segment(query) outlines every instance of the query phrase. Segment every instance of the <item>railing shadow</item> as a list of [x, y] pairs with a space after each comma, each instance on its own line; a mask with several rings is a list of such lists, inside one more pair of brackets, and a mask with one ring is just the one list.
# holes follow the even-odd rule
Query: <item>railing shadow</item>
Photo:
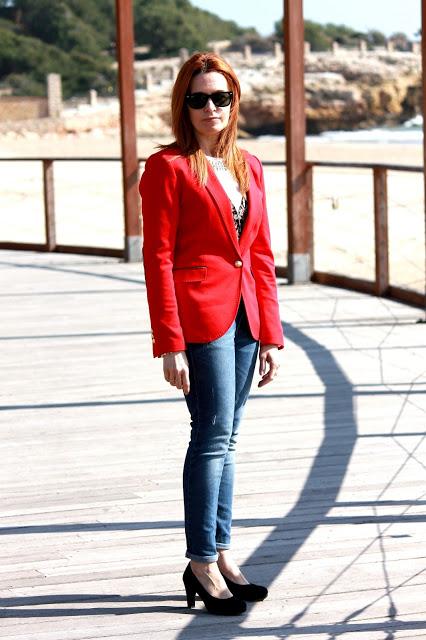
[[[353, 402], [353, 387], [331, 353], [320, 344], [293, 326], [285, 325], [286, 337], [305, 352], [324, 387], [324, 434], [323, 439], [297, 502], [282, 520], [277, 519], [256, 520], [256, 525], [275, 526], [270, 534], [248, 559], [246, 565], [257, 565], [257, 576], [267, 585], [271, 584], [333, 507], [346, 473], [356, 440], [356, 424]], [[111, 613], [136, 613], [165, 610], [158, 600], [152, 595], [136, 597], [140, 603], [150, 599], [155, 605], [146, 607], [120, 607], [112, 609], [104, 606], [96, 608], [94, 614]], [[196, 610], [191, 616], [190, 622], [178, 635], [179, 640], [198, 637], [200, 633], [200, 623], [203, 627], [208, 619], [202, 610]], [[233, 638], [247, 637], [248, 629], [241, 626], [240, 622], [227, 621], [225, 626], [221, 624], [221, 637]], [[273, 563], [270, 557], [266, 560], [262, 557], [268, 555], [269, 542], [277, 538], [278, 531], [286, 528], [287, 523], [292, 531], [291, 544], [278, 545], [275, 540]], [[37, 616], [37, 610], [13, 606], [15, 602], [3, 603], [2, 616], [12, 617]], [[333, 413], [336, 408], [336, 384], [338, 388], [339, 406], [339, 414], [342, 419], [342, 428], [336, 432]], [[76, 615], [80, 608], [65, 610], [61, 607], [50, 611], [47, 615]], [[324, 462], [330, 455], [333, 459], [333, 483], [325, 482], [325, 477], [330, 478], [330, 471]], [[298, 517], [306, 514], [312, 509], [312, 519], [302, 525], [297, 525]], [[253, 526], [251, 520], [242, 520], [235, 523], [244, 526]], [[30, 604], [30, 601], [18, 600], [20, 605]], [[169, 522], [165, 526], [175, 526], [181, 523]], [[29, 532], [24, 526], [22, 533]], [[76, 603], [80, 597], [74, 596]], [[291, 626], [297, 620], [291, 620]], [[13, 533], [6, 530], [2, 533]], [[270, 630], [265, 630], [268, 636]], [[71, 596], [69, 602], [73, 601]]]
[[[270, 586], [327, 515], [334, 506], [347, 471], [357, 438], [357, 426], [354, 405], [353, 386], [331, 352], [294, 326], [286, 324], [284, 328], [287, 338], [304, 351], [324, 388], [324, 433], [323, 438], [296, 504], [282, 519], [245, 562], [245, 566], [256, 565], [256, 578], [264, 584]], [[266, 636], [280, 634], [284, 637], [291, 637], [293, 625], [304, 615], [303, 609], [281, 628], [267, 629], [256, 629], [256, 634]], [[248, 629], [239, 622], [235, 621], [221, 628], [221, 639], [244, 638], [249, 636]], [[203, 624], [201, 616], [195, 615], [187, 626], [177, 636], [177, 640], [188, 640], [200, 634], [199, 623]], [[291, 546], [283, 543], [277, 546], [278, 530], [285, 530], [287, 522], [291, 527], [293, 533]], [[339, 410], [342, 426], [338, 431], [335, 427], [336, 394], [338, 392]], [[311, 509], [313, 515], [312, 520], [304, 523], [298, 530], [296, 524], [299, 518], [303, 519]], [[333, 482], [329, 483], [330, 471], [324, 460], [330, 457], [333, 461]], [[270, 544], [274, 540], [274, 555], [271, 559]], [[331, 634], [333, 625], [325, 625]]]
[[[318, 527], [323, 524], [402, 521], [411, 518], [407, 516], [329, 517], [330, 510], [343, 504], [338, 498], [357, 439], [357, 428], [354, 404], [355, 389], [331, 352], [294, 326], [285, 325], [286, 337], [304, 351], [324, 388], [323, 438], [296, 503], [282, 518], [244, 518], [234, 521], [237, 526], [263, 526], [273, 527], [272, 531], [246, 561], [247, 573], [250, 578], [251, 567], [256, 565], [256, 579], [270, 586]], [[90, 595], [72, 594], [66, 596], [20, 597], [0, 600], [0, 617], [35, 617], [89, 615], [119, 615], [174, 612], [178, 614], [185, 612], [183, 595], [171, 596], [151, 594], [128, 596], [94, 594]], [[384, 621], [376, 622], [354, 620], [355, 611], [342, 621], [328, 624], [299, 624], [310, 606], [307, 606], [281, 625], [258, 628], [246, 628], [244, 618], [222, 621], [212, 620], [201, 607], [188, 613], [189, 624], [175, 636], [180, 640], [198, 639], [204, 635], [207, 626], [218, 631], [221, 640], [228, 640], [253, 636], [290, 638], [303, 635], [328, 634], [330, 639], [349, 632], [357, 631], [364, 633], [380, 631], [387, 632], [390, 639], [396, 631], [426, 629], [426, 621], [399, 620], [395, 617]], [[141, 522], [93, 523], [2, 528], [0, 534], [32, 533], [83, 530], [105, 530], [159, 528], [181, 528], [181, 521], [163, 521], [159, 522]], [[100, 603], [94, 607], [65, 608], [67, 604], [87, 603]], [[283, 531], [290, 532], [290, 539], [279, 541]], [[411, 516], [416, 521], [425, 521], [424, 514]], [[336, 408], [339, 413], [339, 428], [336, 429]], [[182, 601], [182, 605], [172, 606], [169, 601]], [[58, 608], [42, 607], [58, 603]], [[379, 499], [370, 506], [381, 504]]]
[[[41, 596], [20, 596], [5, 598], [0, 598], [0, 618], [9, 619], [21, 618], [72, 617], [80, 616], [129, 615], [165, 612], [178, 614], [182, 612], [182, 605], [161, 604], [170, 602], [171, 597], [162, 595], [143, 595], [123, 596], [116, 594], [72, 594], [58, 595], [52, 594]], [[173, 596], [173, 601], [187, 600], [183, 594], [182, 596]], [[80, 607], [70, 607], [65, 605], [79, 605], [84, 605]], [[54, 608], [50, 605], [60, 605]]]
[[[136, 284], [142, 288], [145, 288], [145, 282], [142, 267], [141, 268], [141, 274], [137, 278], [112, 274], [101, 273], [94, 271], [90, 271], [52, 264], [41, 264], [28, 262], [22, 263], [3, 260], [0, 263], [1, 266], [12, 267], [20, 269], [32, 269], [62, 273], [69, 275], [85, 276], [96, 279], [107, 280]], [[123, 293], [122, 288], [119, 292]], [[114, 264], [112, 261], [110, 264]]]

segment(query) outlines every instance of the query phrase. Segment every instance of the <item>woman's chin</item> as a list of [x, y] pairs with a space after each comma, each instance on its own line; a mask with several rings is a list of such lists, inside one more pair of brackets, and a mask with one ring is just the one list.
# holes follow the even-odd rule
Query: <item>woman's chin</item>
[[225, 128], [222, 124], [218, 123], [213, 123], [205, 127], [202, 133], [202, 135], [219, 135]]

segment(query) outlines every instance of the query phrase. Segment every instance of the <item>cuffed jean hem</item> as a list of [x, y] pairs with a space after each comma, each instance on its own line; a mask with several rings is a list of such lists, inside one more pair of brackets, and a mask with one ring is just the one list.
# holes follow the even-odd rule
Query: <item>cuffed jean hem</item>
[[227, 550], [231, 548], [231, 546], [230, 544], [222, 543], [216, 543], [216, 548], [219, 550]]
[[185, 557], [196, 562], [207, 563], [212, 563], [217, 562], [218, 558], [218, 554], [217, 554], [210, 556], [202, 556], [194, 554], [188, 551], [186, 551]]

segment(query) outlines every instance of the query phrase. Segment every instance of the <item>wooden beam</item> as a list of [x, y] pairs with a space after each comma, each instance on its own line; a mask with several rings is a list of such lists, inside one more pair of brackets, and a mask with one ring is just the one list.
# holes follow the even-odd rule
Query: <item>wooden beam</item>
[[304, 35], [303, 0], [284, 0], [284, 40], [285, 62], [285, 119], [287, 174], [288, 255], [289, 282], [294, 283], [309, 281], [313, 270], [313, 236], [311, 178], [306, 162], [305, 151], [306, 120], [305, 115], [304, 68]]
[[125, 230], [125, 252], [126, 260], [130, 262], [141, 261], [140, 200], [138, 190], [138, 165], [135, 108], [134, 63], [133, 5], [132, 0], [115, 0], [116, 12], [116, 30], [120, 105], [121, 147], [124, 200]]
[[375, 294], [375, 286], [374, 282], [358, 278], [349, 277], [342, 274], [324, 272], [320, 271], [314, 271], [312, 275], [312, 281], [319, 284], [327, 286], [338, 287], [373, 295]]
[[[422, 36], [421, 41], [422, 63], [422, 103], [423, 125], [423, 130], [425, 134], [426, 110], [426, 0], [421, 0], [421, 11], [422, 15], [421, 30]], [[425, 174], [426, 166], [426, 134], [423, 137], [423, 152], [424, 162], [423, 166], [424, 178], [424, 212], [425, 218], [424, 222], [425, 242], [425, 298], [426, 296], [426, 172]], [[425, 318], [426, 316], [426, 307], [425, 309]]]
[[44, 206], [45, 228], [46, 247], [47, 251], [54, 251], [56, 246], [56, 233], [55, 212], [54, 189], [53, 160], [47, 159], [43, 159], [43, 184]]
[[[405, 289], [404, 288], [390, 285], [387, 292], [386, 298], [406, 304], [425, 310], [426, 306], [426, 294], [417, 291]], [[419, 319], [420, 322], [424, 322], [424, 319]]]
[[386, 169], [380, 168], [373, 168], [374, 190], [374, 213], [375, 235], [375, 283], [376, 295], [381, 296], [386, 295], [389, 285], [389, 253], [388, 230], [388, 208], [387, 185], [387, 173]]
[[43, 252], [47, 252], [47, 247], [46, 243], [36, 243], [24, 242], [4, 241], [0, 241], [0, 249], [10, 251], [24, 251]]

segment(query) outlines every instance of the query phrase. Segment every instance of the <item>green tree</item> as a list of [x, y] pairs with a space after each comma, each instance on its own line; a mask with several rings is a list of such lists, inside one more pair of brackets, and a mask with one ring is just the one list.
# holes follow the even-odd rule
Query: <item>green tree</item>
[[[371, 30], [366, 33], [359, 32], [345, 25], [332, 23], [322, 24], [309, 20], [305, 20], [304, 25], [305, 30], [304, 35], [306, 41], [309, 42], [313, 51], [322, 51], [330, 49], [333, 41], [335, 41], [346, 47], [353, 47], [357, 45], [360, 39], [365, 39], [371, 46], [382, 45], [386, 42], [385, 36], [379, 30]], [[276, 38], [282, 40], [283, 36], [283, 20], [275, 22], [275, 34]]]
[[344, 25], [339, 25], [328, 23], [323, 26], [324, 32], [330, 39], [331, 41], [335, 41], [344, 46], [348, 46], [348, 47], [356, 45], [358, 40], [366, 36], [362, 33]]
[[386, 36], [381, 32], [377, 30], [369, 30], [366, 35], [366, 39], [368, 43], [372, 46], [384, 46], [386, 43]]
[[[67, 2], [59, 0], [37, 0], [36, 4], [33, 0], [14, 0], [13, 6], [8, 6], [8, 12], [12, 20], [21, 33], [37, 38], [48, 44], [52, 44], [66, 51], [70, 51], [76, 47], [90, 54], [95, 54], [110, 44], [110, 38], [100, 29], [96, 28], [100, 23], [98, 12], [88, 11], [87, 7], [94, 7], [91, 3], [87, 2], [86, 11], [82, 11], [78, 0], [71, 0]], [[107, 29], [107, 21], [102, 25]], [[89, 19], [93, 20], [93, 24]]]
[[205, 43], [202, 36], [185, 16], [176, 6], [176, 3], [171, 0], [160, 0], [156, 3], [146, 2], [136, 2], [135, 7], [135, 36], [138, 44], [147, 44], [151, 46], [151, 52], [153, 56], [173, 54], [177, 52], [180, 47], [186, 47], [191, 50], [202, 48]]
[[114, 42], [116, 30], [115, 19], [115, 4], [114, 0], [96, 0], [96, 2], [84, 0], [67, 0], [67, 3], [76, 16], [89, 26], [102, 38], [103, 46], [109, 47]]
[[63, 89], [65, 97], [86, 91], [90, 88], [95, 88], [102, 92], [106, 91], [113, 81], [115, 76], [110, 60], [104, 57], [94, 58], [82, 52], [73, 51], [69, 54], [54, 46], [46, 44], [35, 38], [20, 35], [9, 29], [0, 28], [0, 78], [4, 84], [8, 84], [19, 94], [45, 95], [46, 74], [54, 72], [62, 75]]
[[[113, 55], [115, 44], [115, 0], [0, 0], [0, 83], [11, 87], [18, 93], [44, 94], [45, 90], [45, 75], [51, 71], [62, 74], [64, 95], [66, 97], [94, 88], [108, 93], [114, 85]], [[183, 46], [192, 51], [206, 48], [209, 40], [233, 39], [251, 30], [240, 29], [233, 21], [223, 21], [213, 14], [193, 7], [188, 0], [134, 0], [135, 32], [135, 43], [150, 45], [152, 56], [174, 54]]]
[[38, 0], [37, 4], [30, 0], [14, 0], [13, 5], [5, 8], [10, 8], [10, 13], [16, 26], [24, 33], [40, 39], [49, 44], [56, 43], [60, 46], [61, 39], [66, 28], [66, 23], [67, 19], [63, 2], [53, 2], [50, 0]]
[[[322, 51], [327, 50], [331, 47], [332, 39], [329, 35], [326, 34], [324, 26], [316, 22], [308, 20], [304, 20], [304, 37], [305, 41], [309, 42], [313, 51]], [[282, 42], [283, 38], [284, 19], [276, 22], [275, 25], [275, 37]]]
[[285, 19], [277, 20], [274, 24], [274, 35], [278, 40], [282, 41], [283, 39], [283, 26], [284, 28], [283, 21]]
[[401, 51], [408, 51], [410, 47], [410, 44], [408, 38], [406, 34], [401, 32], [396, 32], [391, 35], [389, 39], [394, 45], [396, 50]]
[[307, 20], [305, 22], [305, 40], [310, 43], [312, 51], [324, 51], [330, 49], [333, 39], [330, 35], [326, 33], [325, 28], [321, 25], [313, 21]]
[[21, 36], [10, 30], [0, 29], [0, 78], [4, 79], [11, 75], [15, 80], [15, 86], [24, 84], [21, 76], [30, 75], [35, 87], [39, 87], [37, 94], [44, 93], [45, 77], [48, 72], [57, 72], [66, 76], [69, 72], [69, 60], [67, 55], [59, 49], [53, 46], [45, 44], [34, 38]]
[[188, 0], [158, 0], [154, 3], [150, 0], [134, 0], [135, 38], [138, 45], [151, 45], [151, 56], [176, 54], [180, 48], [184, 47], [191, 51], [205, 49], [209, 41], [219, 39], [231, 39], [242, 34], [247, 31], [239, 27], [232, 21], [223, 21], [216, 16], [209, 12], [193, 7]]
[[272, 36], [268, 37], [263, 37], [259, 35], [255, 30], [253, 33], [247, 32], [241, 36], [232, 39], [232, 43], [231, 50], [236, 51], [243, 51], [245, 45], [249, 45], [254, 53], [262, 53], [271, 52], [273, 45], [274, 39]]

